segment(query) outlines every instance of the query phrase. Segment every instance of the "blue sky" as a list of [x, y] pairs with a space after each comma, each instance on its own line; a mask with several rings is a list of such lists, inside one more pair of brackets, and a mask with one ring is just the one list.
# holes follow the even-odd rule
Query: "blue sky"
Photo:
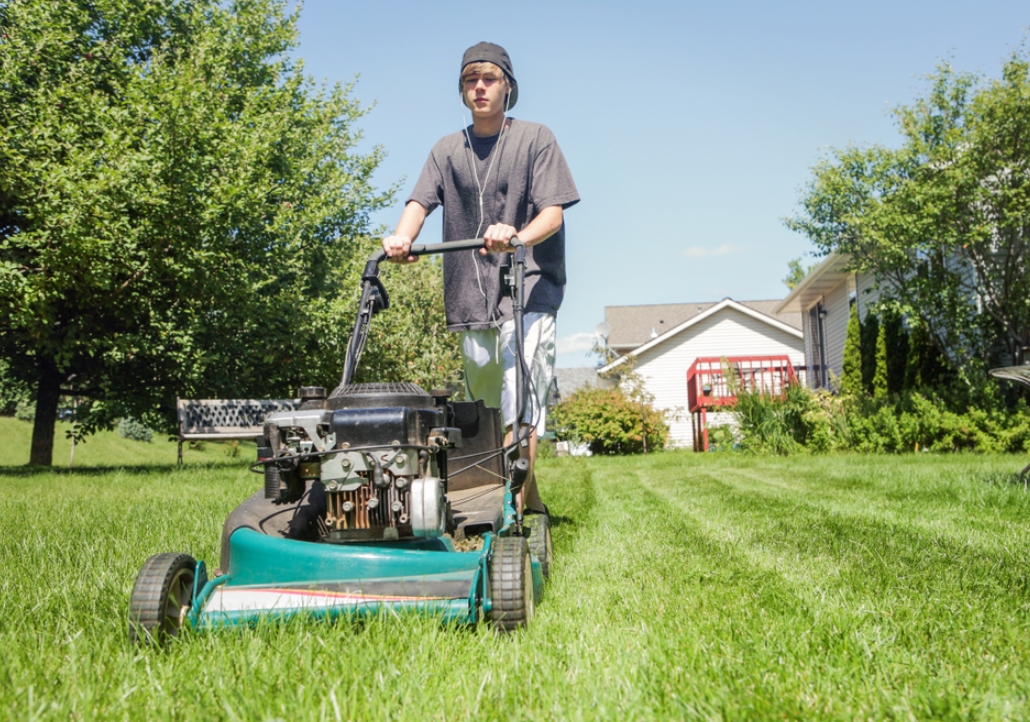
[[[780, 219], [796, 211], [799, 192], [810, 177], [810, 167], [831, 147], [899, 142], [889, 108], [911, 102], [928, 88], [924, 77], [944, 60], [960, 70], [998, 76], [1002, 62], [1022, 44], [1030, 21], [1030, 3], [1005, 1], [777, 2], [665, 3], [659, 2], [401, 2], [345, 3], [332, 0], [307, 0], [301, 13], [299, 54], [308, 74], [319, 80], [349, 82], [359, 75], [353, 96], [374, 109], [361, 121], [362, 149], [381, 144], [389, 154], [376, 175], [379, 185], [399, 184], [397, 205], [373, 218], [391, 229], [434, 141], [464, 125], [456, 80], [463, 49], [483, 39], [498, 43], [510, 51], [521, 94], [513, 116], [544, 123], [553, 130], [570, 165], [583, 201], [566, 213], [569, 278], [565, 302], [558, 317], [559, 366], [593, 365], [588, 344], [608, 305], [782, 298], [788, 261], [812, 250], [808, 240], [787, 230]], [[430, 216], [420, 241], [440, 240], [440, 212]]]

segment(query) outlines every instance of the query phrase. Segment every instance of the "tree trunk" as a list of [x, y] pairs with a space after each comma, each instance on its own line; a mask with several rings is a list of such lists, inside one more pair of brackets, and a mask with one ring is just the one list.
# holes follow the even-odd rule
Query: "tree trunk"
[[51, 466], [52, 462], [55, 429], [62, 377], [57, 368], [56, 364], [52, 358], [43, 358], [39, 365], [39, 380], [36, 397], [35, 415], [29, 462], [30, 465]]

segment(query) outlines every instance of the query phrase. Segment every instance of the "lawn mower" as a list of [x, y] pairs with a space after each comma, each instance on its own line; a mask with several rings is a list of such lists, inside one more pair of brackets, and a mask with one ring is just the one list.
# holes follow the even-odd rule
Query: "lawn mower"
[[[162, 644], [188, 626], [201, 630], [305, 615], [329, 618], [374, 615], [404, 611], [435, 615], [447, 621], [474, 624], [485, 618], [503, 632], [527, 626], [551, 568], [552, 550], [548, 515], [519, 513], [515, 499], [530, 470], [522, 455], [525, 437], [505, 446], [502, 413], [480, 401], [452, 401], [448, 391], [427, 392], [414, 383], [353, 383], [373, 316], [389, 308], [389, 298], [378, 274], [383, 251], [369, 257], [362, 275], [358, 315], [347, 347], [341, 384], [328, 395], [323, 387], [301, 387], [299, 408], [266, 416], [253, 470], [263, 473], [265, 487], [239, 505], [223, 524], [219, 568], [209, 573], [205, 563], [183, 553], [155, 554], [145, 562], [135, 582], [130, 601], [130, 636], [136, 642]], [[517, 358], [523, 359], [522, 311], [526, 248], [513, 238], [514, 252], [502, 268], [502, 284], [513, 303]], [[411, 246], [412, 256], [481, 249], [482, 239]], [[528, 374], [523, 362], [516, 365], [518, 419], [523, 417]]]

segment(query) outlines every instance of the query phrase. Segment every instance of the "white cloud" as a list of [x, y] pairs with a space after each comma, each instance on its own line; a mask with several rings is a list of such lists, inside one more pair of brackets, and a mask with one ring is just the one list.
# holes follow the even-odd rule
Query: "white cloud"
[[718, 256], [736, 253], [745, 249], [744, 247], [726, 243], [715, 247], [707, 246], [691, 246], [684, 250], [683, 255], [689, 257], [701, 257]]
[[556, 340], [556, 349], [558, 353], [576, 353], [589, 352], [592, 348], [595, 341], [595, 336], [591, 333], [577, 333], [567, 337]]

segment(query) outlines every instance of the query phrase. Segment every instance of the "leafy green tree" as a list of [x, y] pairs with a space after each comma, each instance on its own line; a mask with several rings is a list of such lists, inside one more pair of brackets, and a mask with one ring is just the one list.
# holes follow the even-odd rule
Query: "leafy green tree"
[[862, 326], [861, 333], [862, 370], [863, 386], [867, 394], [872, 396], [874, 392], [874, 379], [876, 375], [877, 361], [876, 351], [880, 330], [879, 320], [876, 314], [869, 312]]
[[928, 95], [894, 111], [903, 140], [899, 149], [881, 147], [836, 149], [813, 169], [813, 179], [801, 197], [802, 213], [786, 223], [809, 237], [822, 251], [850, 253], [854, 269], [874, 274], [882, 289], [912, 318], [918, 317], [953, 367], [967, 371], [979, 368], [998, 337], [1013, 358], [1021, 346], [1030, 345], [1030, 198], [1030, 176], [1026, 140], [1030, 135], [1030, 58], [1025, 47], [1011, 54], [997, 79], [958, 73], [943, 64], [932, 77]]
[[296, 15], [287, 14], [284, 0], [140, 0], [23, 0], [0, 4], [0, 353], [14, 378], [32, 384], [37, 407], [30, 464], [50, 464], [58, 398], [71, 382], [84, 401], [79, 417], [87, 431], [129, 414], [151, 425], [162, 410], [168, 416], [175, 396], [290, 395], [299, 383], [332, 383], [340, 370], [354, 298], [338, 293], [361, 259], [354, 257], [355, 240], [368, 234], [368, 213], [391, 198], [370, 185], [382, 152], [354, 153], [360, 134], [353, 126], [364, 112], [344, 87], [316, 88], [289, 55], [296, 44]]
[[443, 274], [439, 256], [429, 256], [411, 265], [381, 264], [381, 277], [390, 299], [390, 308], [374, 317], [371, 324], [368, 341], [355, 377], [355, 381], [414, 381], [426, 389], [450, 388], [460, 395], [463, 391], [464, 375], [459, 346], [459, 334], [446, 331], [446, 319], [443, 301]]
[[788, 262], [788, 275], [782, 280], [789, 290], [793, 290], [807, 275], [814, 267], [814, 264], [806, 267], [802, 264], [802, 259], [799, 257]]
[[946, 375], [947, 365], [938, 348], [931, 338], [927, 325], [917, 321], [909, 337], [908, 355], [906, 365], [906, 378], [905, 385], [907, 389], [916, 390], [931, 390], [939, 387]]
[[862, 371], [861, 326], [856, 305], [852, 305], [849, 316], [843, 353], [842, 372], [840, 384], [842, 393], [848, 396], [857, 397], [864, 395], [864, 387]]

